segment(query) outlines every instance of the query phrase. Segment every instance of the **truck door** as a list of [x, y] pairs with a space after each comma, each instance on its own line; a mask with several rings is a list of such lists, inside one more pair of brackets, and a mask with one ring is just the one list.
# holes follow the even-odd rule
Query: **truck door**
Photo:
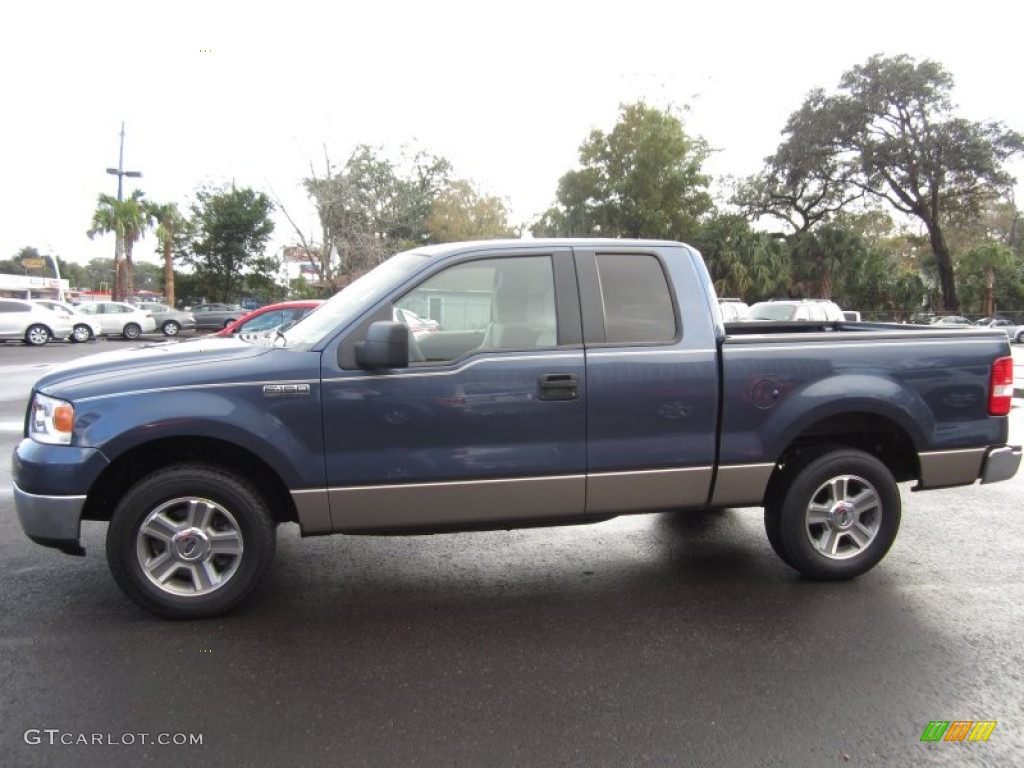
[[691, 255], [684, 248], [640, 249], [625, 247], [576, 252], [587, 363], [588, 445], [587, 513], [597, 515], [706, 505], [713, 475], [718, 404], [717, 354], [709, 305], [701, 290]]
[[[325, 351], [323, 370], [323, 398], [328, 494], [334, 530], [376, 530], [553, 519], [583, 515], [586, 465], [586, 376], [577, 291], [571, 250], [520, 248], [472, 253], [429, 272], [416, 283], [377, 307], [342, 343], [337, 362]], [[370, 322], [383, 319], [406, 323], [411, 337], [411, 361], [408, 368], [379, 371], [360, 370], [343, 350], [364, 335]]]

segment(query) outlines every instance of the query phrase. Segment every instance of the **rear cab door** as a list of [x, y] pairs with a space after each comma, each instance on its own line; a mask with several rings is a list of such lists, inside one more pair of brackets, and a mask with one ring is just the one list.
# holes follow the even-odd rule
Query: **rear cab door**
[[587, 377], [587, 515], [599, 515], [704, 506], [708, 501], [715, 468], [719, 397], [717, 353], [711, 303], [703, 286], [708, 277], [698, 256], [681, 245], [636, 247], [623, 243], [595, 249], [576, 249], [575, 258], [580, 288]]

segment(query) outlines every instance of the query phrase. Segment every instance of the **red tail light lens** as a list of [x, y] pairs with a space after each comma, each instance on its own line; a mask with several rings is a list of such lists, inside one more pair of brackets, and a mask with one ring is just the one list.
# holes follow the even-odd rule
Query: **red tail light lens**
[[1003, 416], [1009, 414], [1013, 395], [1013, 357], [1002, 357], [994, 361], [992, 365], [990, 394], [988, 407], [990, 415], [997, 416]]

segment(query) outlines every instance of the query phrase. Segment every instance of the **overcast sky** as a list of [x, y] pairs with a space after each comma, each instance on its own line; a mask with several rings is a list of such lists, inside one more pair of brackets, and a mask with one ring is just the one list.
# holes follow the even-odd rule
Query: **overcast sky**
[[[826, 3], [791, 0], [702, 3], [570, 1], [329, 3], [309, 0], [163, 3], [64, 0], [58, 3], [19, 3], [6, 7], [0, 37], [0, 170], [0, 259], [27, 245], [79, 262], [113, 255], [113, 236], [89, 240], [85, 234], [99, 193], [116, 194], [116, 179], [104, 170], [117, 165], [120, 122], [125, 121], [124, 169], [142, 171], [143, 179], [125, 179], [126, 196], [137, 184], [150, 199], [186, 207], [197, 185], [231, 183], [276, 193], [309, 234], [315, 226], [314, 210], [299, 186], [313, 163], [322, 173], [324, 147], [339, 166], [358, 143], [380, 145], [391, 153], [408, 144], [452, 160], [457, 175], [474, 180], [484, 191], [506, 198], [516, 223], [530, 222], [553, 202], [558, 178], [575, 165], [578, 147], [592, 128], [612, 129], [620, 104], [643, 99], [655, 107], [688, 107], [685, 126], [718, 150], [706, 169], [716, 176], [753, 174], [778, 144], [785, 120], [815, 85], [833, 90], [843, 72], [878, 53], [935, 59], [953, 74], [960, 115], [975, 120], [997, 120], [1024, 132], [1024, 99], [1021, 95], [1021, 6], [980, 0], [954, 8], [928, 1]], [[274, 249], [294, 240], [286, 220], [278, 215]], [[135, 249], [138, 258], [156, 261], [152, 234]]]

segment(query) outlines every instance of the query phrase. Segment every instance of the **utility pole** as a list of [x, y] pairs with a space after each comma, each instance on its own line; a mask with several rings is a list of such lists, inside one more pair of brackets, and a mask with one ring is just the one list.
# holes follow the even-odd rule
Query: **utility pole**
[[[116, 300], [123, 300], [124, 298], [121, 294], [124, 288], [122, 280], [122, 264], [124, 248], [124, 234], [115, 230], [115, 271], [114, 288], [112, 292], [112, 298]], [[137, 178], [142, 176], [141, 172], [123, 170], [123, 155], [125, 128], [122, 120], [120, 135], [119, 160], [117, 168], [107, 168], [106, 173], [118, 176], [117, 200], [119, 204], [123, 201], [123, 176]]]

